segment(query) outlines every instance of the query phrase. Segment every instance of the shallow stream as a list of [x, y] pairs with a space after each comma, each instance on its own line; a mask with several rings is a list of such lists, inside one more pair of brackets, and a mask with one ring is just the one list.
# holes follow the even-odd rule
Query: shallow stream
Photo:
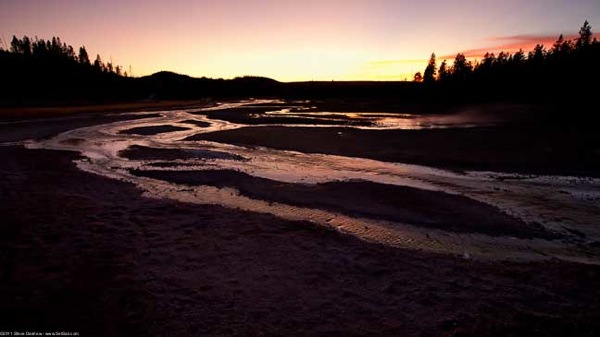
[[[467, 258], [534, 260], [555, 258], [596, 264], [600, 262], [597, 246], [600, 242], [600, 178], [520, 175], [489, 172], [468, 172], [461, 174], [428, 167], [358, 158], [277, 150], [261, 147], [244, 147], [205, 141], [187, 141], [187, 137], [202, 133], [257, 126], [271, 126], [275, 124], [245, 125], [209, 118], [203, 114], [211, 111], [240, 108], [251, 105], [282, 105], [262, 114], [261, 118], [278, 117], [306, 118], [310, 127], [338, 126], [377, 129], [414, 129], [444, 127], [468, 127], [480, 125], [481, 121], [459, 116], [422, 116], [382, 113], [348, 113], [316, 112], [303, 106], [294, 106], [271, 100], [255, 100], [242, 102], [221, 104], [214, 107], [189, 110], [163, 111], [156, 117], [116, 122], [71, 130], [49, 139], [24, 142], [27, 148], [78, 151], [84, 158], [76, 162], [81, 170], [136, 184], [148, 197], [169, 199], [198, 204], [215, 204], [230, 208], [270, 214], [290, 220], [308, 221], [354, 235], [365, 240], [397, 247], [458, 255]], [[429, 190], [464, 196], [493, 206], [527, 224], [536, 223], [563, 238], [559, 239], [522, 239], [506, 236], [491, 236], [474, 233], [457, 233], [386, 220], [359, 217], [317, 208], [310, 208], [251, 198], [230, 187], [197, 186], [181, 185], [133, 174], [132, 170], [196, 171], [215, 170], [232, 170], [275, 181], [298, 184], [317, 184], [327, 182], [357, 180]], [[126, 158], [127, 149], [140, 151], [143, 155], [139, 159]], [[347, 120], [362, 121], [369, 125], [353, 126], [347, 124]], [[277, 124], [291, 127], [307, 125], [300, 124]], [[319, 120], [327, 120], [327, 125], [319, 125]]]

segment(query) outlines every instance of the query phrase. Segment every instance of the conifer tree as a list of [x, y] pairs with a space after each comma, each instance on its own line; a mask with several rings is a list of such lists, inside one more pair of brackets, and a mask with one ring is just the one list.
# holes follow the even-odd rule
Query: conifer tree
[[424, 82], [429, 83], [434, 82], [436, 78], [437, 72], [436, 58], [435, 53], [432, 53], [428, 64], [424, 72], [423, 80]]

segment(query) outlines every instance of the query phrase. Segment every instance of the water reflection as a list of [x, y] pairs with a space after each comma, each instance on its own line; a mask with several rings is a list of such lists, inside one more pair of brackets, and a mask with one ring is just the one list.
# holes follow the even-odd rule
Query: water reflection
[[[600, 239], [600, 228], [596, 227], [599, 211], [600, 181], [596, 179], [581, 179], [565, 177], [521, 177], [482, 172], [459, 174], [422, 166], [330, 155], [283, 151], [259, 147], [250, 148], [204, 141], [184, 141], [194, 134], [241, 128], [245, 125], [209, 118], [201, 113], [206, 112], [262, 105], [284, 104], [280, 101], [266, 100], [254, 100], [245, 102], [227, 103], [213, 107], [188, 111], [164, 111], [157, 117], [111, 123], [67, 131], [53, 138], [25, 144], [30, 148], [54, 149], [78, 151], [85, 157], [76, 163], [82, 170], [133, 183], [143, 190], [147, 196], [201, 204], [216, 204], [232, 208], [272, 214], [286, 219], [308, 221], [337, 229], [364, 239], [393, 246], [447, 253], [497, 258], [540, 259], [551, 257], [593, 263], [600, 261], [594, 254], [582, 250], [581, 246]], [[257, 177], [294, 184], [313, 184], [338, 181], [358, 180], [391, 185], [405, 186], [460, 195], [491, 205], [528, 223], [537, 223], [554, 232], [564, 234], [568, 240], [517, 239], [506, 237], [491, 237], [480, 234], [458, 234], [436, 229], [424, 229], [412, 224], [349, 216], [328, 210], [288, 205], [281, 203], [254, 199], [241, 194], [235, 189], [210, 186], [186, 186], [132, 174], [132, 170], [196, 171], [213, 170], [233, 170]], [[371, 129], [411, 129], [458, 126], [467, 127], [477, 121], [461, 116], [417, 116], [382, 113], [351, 113], [315, 112], [305, 106], [286, 106], [261, 114], [261, 119], [269, 116], [303, 118], [334, 121], [347, 128], [347, 120], [368, 120]], [[584, 234], [585, 239], [569, 242], [572, 229]], [[157, 130], [165, 132], [131, 132], [131, 130]]]
[[486, 126], [491, 126], [501, 122], [488, 117], [484, 118], [473, 114], [461, 114], [461, 113], [446, 115], [424, 115], [376, 112], [365, 112], [361, 113], [353, 112], [329, 112], [325, 111], [313, 112], [296, 112], [289, 108], [285, 108], [277, 111], [269, 111], [264, 114], [254, 116], [256, 117], [266, 117], [300, 118], [309, 120], [328, 121], [334, 121], [339, 122], [339, 125], [346, 125], [348, 121], [359, 121], [370, 124], [369, 126], [361, 126], [358, 128], [367, 129], [397, 129], [412, 130], [431, 129], [465, 127]]

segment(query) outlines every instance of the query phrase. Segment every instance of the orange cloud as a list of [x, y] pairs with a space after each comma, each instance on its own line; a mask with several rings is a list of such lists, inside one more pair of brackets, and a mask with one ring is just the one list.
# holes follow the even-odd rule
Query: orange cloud
[[[546, 35], [514, 35], [516, 36], [496, 37], [488, 40], [498, 43], [488, 47], [465, 50], [460, 52], [468, 58], [477, 59], [481, 59], [488, 52], [497, 54], [502, 51], [507, 52], [512, 54], [520, 50], [527, 52], [533, 49], [538, 44], [543, 44], [548, 50], [554, 43], [558, 39], [558, 35], [554, 36]], [[441, 59], [451, 60], [455, 58], [456, 54], [449, 54], [438, 57]], [[576, 39], [577, 35], [565, 35], [564, 39]]]

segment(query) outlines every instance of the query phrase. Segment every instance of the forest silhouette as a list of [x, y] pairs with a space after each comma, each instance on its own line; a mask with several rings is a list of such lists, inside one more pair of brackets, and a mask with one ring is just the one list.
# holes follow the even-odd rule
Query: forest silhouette
[[592, 36], [591, 26], [586, 20], [579, 31], [578, 39], [568, 40], [561, 34], [553, 45], [548, 50], [543, 44], [538, 44], [526, 54], [522, 49], [513, 54], [500, 51], [497, 55], [487, 52], [480, 61], [470, 62], [462, 52], [457, 54], [451, 67], [445, 59], [437, 68], [435, 54], [432, 54], [424, 72], [415, 74], [415, 81], [421, 81], [431, 90], [433, 95], [439, 99], [454, 100], [464, 100], [470, 97], [473, 100], [497, 100], [508, 99], [516, 101], [542, 101], [549, 99], [559, 102], [576, 104], [587, 102], [586, 97], [592, 97], [594, 86], [587, 84], [598, 79], [600, 73], [597, 62], [600, 58], [600, 42]]
[[0, 92], [0, 105], [6, 106], [92, 103], [114, 101], [213, 98], [268, 97], [320, 99], [325, 98], [342, 98], [393, 99], [406, 103], [469, 103], [499, 101], [583, 106], [593, 94], [594, 86], [586, 83], [596, 80], [600, 72], [597, 62], [600, 58], [600, 42], [592, 36], [591, 25], [586, 21], [581, 28], [577, 39], [567, 40], [561, 35], [549, 49], [539, 44], [527, 53], [521, 50], [515, 53], [486, 53], [481, 60], [471, 63], [463, 53], [457, 54], [451, 66], [446, 59], [438, 66], [433, 53], [423, 73], [417, 73], [413, 82], [353, 82], [343, 81], [319, 82], [315, 81], [282, 83], [268, 78], [252, 76], [239, 77], [231, 80], [190, 77], [169, 72], [161, 72], [145, 77], [132, 77], [122, 66], [103, 61], [99, 54], [92, 63], [85, 46], [76, 49], [55, 37], [49, 40], [13, 36], [9, 50], [0, 49], [0, 71], [3, 75], [3, 88]]

